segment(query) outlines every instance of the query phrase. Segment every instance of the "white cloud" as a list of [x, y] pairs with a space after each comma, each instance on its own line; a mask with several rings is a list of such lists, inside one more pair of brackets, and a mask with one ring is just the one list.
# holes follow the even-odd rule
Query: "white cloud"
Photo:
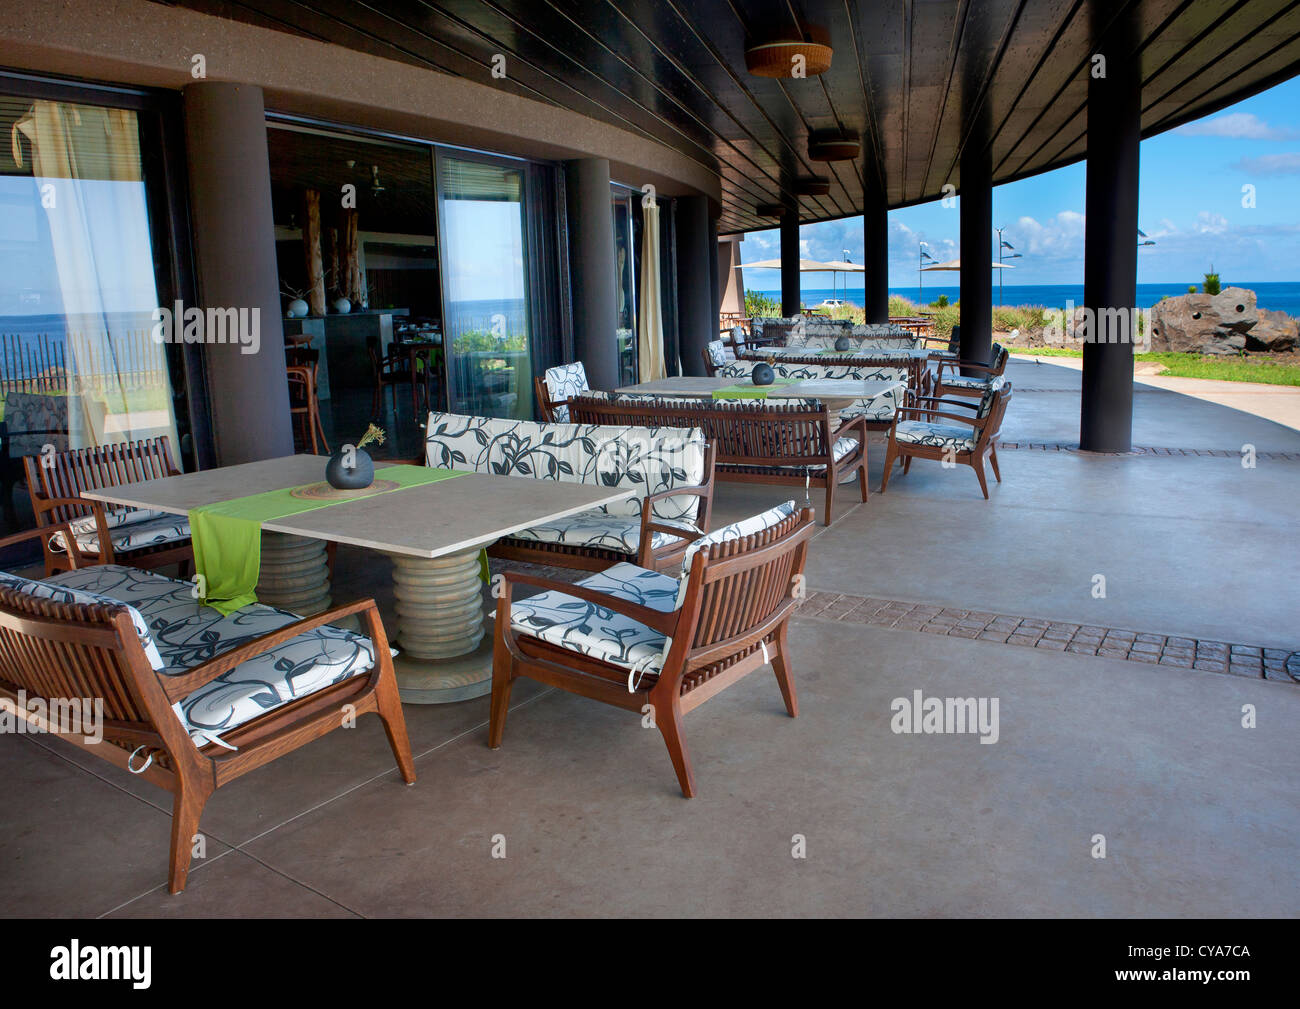
[[1004, 236], [1017, 245], [1017, 250], [1038, 259], [1057, 259], [1078, 257], [1082, 255], [1086, 219], [1084, 214], [1069, 209], [1058, 213], [1044, 224], [1031, 216], [1020, 216], [1013, 228], [1008, 229]]
[[1233, 167], [1240, 171], [1255, 175], [1269, 175], [1300, 174], [1300, 152], [1263, 155], [1256, 157], [1240, 159]]
[[1197, 216], [1196, 231], [1201, 234], [1209, 234], [1216, 235], [1225, 233], [1229, 226], [1228, 220], [1222, 215], [1204, 210], [1199, 212]]
[[1173, 132], [1189, 136], [1205, 136], [1235, 139], [1268, 140], [1287, 140], [1295, 138], [1298, 133], [1294, 130], [1271, 127], [1252, 113], [1228, 113], [1227, 114], [1185, 125]]

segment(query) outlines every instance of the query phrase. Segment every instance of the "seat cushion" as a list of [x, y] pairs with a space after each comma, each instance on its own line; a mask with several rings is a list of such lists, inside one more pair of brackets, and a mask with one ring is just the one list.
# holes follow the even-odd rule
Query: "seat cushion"
[[[837, 439], [832, 447], [832, 456], [833, 462], [838, 463], [858, 448], [860, 443], [856, 437], [847, 436]], [[816, 475], [822, 473], [826, 469], [824, 465], [803, 466], [797, 465], [777, 467], [782, 470], [805, 472]]]
[[[95, 590], [99, 582], [112, 582], [115, 572], [136, 573], [134, 569], [105, 565], [57, 575], [43, 580], [34, 580], [0, 571], [0, 587], [14, 589], [39, 598], [67, 604], [122, 605], [126, 607], [149, 662], [155, 670], [161, 670], [165, 663], [151, 634], [147, 620], [140, 610], [118, 596]], [[85, 577], [90, 572], [102, 573], [99, 579]], [[83, 577], [69, 579], [67, 575], [78, 575]]]
[[[211, 737], [321, 689], [370, 670], [374, 663], [373, 645], [368, 638], [337, 627], [327, 626], [306, 632], [243, 663], [188, 695], [173, 707], [197, 745], [204, 745]], [[299, 619], [295, 614], [260, 604], [249, 605], [225, 617], [193, 597], [193, 585], [142, 570], [107, 564], [59, 574], [48, 580], [62, 587], [86, 591], [128, 603], [142, 615], [161, 659], [158, 667], [163, 675], [178, 675], [211, 658], [222, 655], [254, 638], [285, 627]]]
[[991, 380], [989, 375], [971, 376], [951, 375], [944, 377], [943, 382], [944, 387], [961, 388], [981, 391], [988, 387]]
[[896, 439], [900, 442], [942, 448], [951, 448], [957, 452], [972, 451], [976, 444], [974, 429], [951, 424], [935, 423], [915, 420], [899, 421], [895, 429]]
[[[635, 556], [639, 551], [640, 519], [597, 512], [586, 512], [560, 519], [548, 524], [535, 526], [512, 534], [513, 538], [533, 541], [612, 550]], [[683, 538], [652, 529], [651, 549], [657, 549], [674, 543], [680, 544]], [[678, 525], [697, 533], [701, 531], [692, 523], [657, 520], [661, 524]]]
[[[662, 670], [669, 639], [647, 626], [599, 605], [553, 590], [512, 603], [511, 624], [513, 630], [557, 646], [640, 673], [657, 673]], [[663, 612], [670, 612], [675, 608], [679, 585], [677, 578], [638, 567], [630, 563], [619, 563], [606, 570], [582, 579], [578, 585]]]
[[[114, 551], [123, 551], [171, 543], [181, 543], [191, 537], [188, 517], [143, 509], [120, 509], [106, 512], [106, 519]], [[95, 515], [81, 516], [69, 523], [77, 547], [82, 553], [97, 554], [101, 550]], [[65, 533], [57, 532], [50, 538], [50, 547], [57, 552], [67, 552]]]

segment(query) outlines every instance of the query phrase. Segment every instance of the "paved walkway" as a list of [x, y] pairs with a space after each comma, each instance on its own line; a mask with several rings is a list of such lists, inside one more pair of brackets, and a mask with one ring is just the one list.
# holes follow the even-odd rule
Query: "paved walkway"
[[[0, 739], [7, 802], [0, 813], [0, 912], [27, 915], [464, 915], [1297, 916], [1300, 791], [1290, 770], [1300, 762], [1300, 686], [1289, 682], [1283, 657], [1300, 647], [1300, 530], [1294, 518], [1300, 483], [1300, 432], [1217, 404], [1150, 387], [1136, 395], [1135, 442], [1172, 448], [1235, 448], [1248, 441], [1271, 453], [1248, 471], [1236, 457], [1183, 455], [1095, 456], [1060, 450], [1003, 452], [1003, 481], [984, 502], [972, 472], [919, 462], [812, 540], [807, 608], [791, 624], [800, 718], [785, 717], [774, 677], [758, 671], [686, 718], [700, 797], [682, 800], [659, 736], [622, 711], [522, 682], [500, 751], [486, 748], [487, 700], [405, 709], [421, 780], [411, 789], [399, 784], [376, 719], [302, 749], [217, 793], [202, 821], [210, 845], [181, 897], [164, 892], [169, 797], [126, 774], [42, 736]], [[1008, 435], [1028, 444], [1077, 441], [1078, 373], [1015, 360]], [[897, 702], [923, 696], [998, 699], [997, 743], [969, 734], [898, 734], [891, 727]], [[389, 607], [386, 563], [360, 550], [339, 550], [339, 596], [374, 592]], [[717, 522], [753, 513], [789, 490], [721, 484]], [[492, 858], [493, 836], [505, 836], [508, 858]], [[791, 857], [794, 836], [806, 839], [807, 858]], [[881, 451], [873, 452], [872, 487], [879, 487]], [[1098, 833], [1106, 838], [1106, 858], [1092, 857]], [[1095, 575], [1105, 575], [1105, 597], [1094, 596]]]

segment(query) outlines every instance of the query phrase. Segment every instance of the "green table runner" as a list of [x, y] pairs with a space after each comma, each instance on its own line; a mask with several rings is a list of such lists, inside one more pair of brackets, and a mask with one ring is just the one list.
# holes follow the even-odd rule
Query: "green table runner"
[[196, 573], [205, 591], [203, 602], [226, 615], [256, 601], [255, 589], [259, 578], [261, 531], [263, 523], [294, 515], [464, 475], [464, 471], [401, 465], [376, 468], [376, 478], [398, 483], [399, 487], [337, 501], [312, 501], [294, 497], [290, 488], [251, 495], [200, 507], [189, 512]]
[[748, 398], [765, 399], [773, 387], [787, 386], [802, 381], [802, 379], [778, 377], [771, 384], [764, 386], [755, 386], [751, 379], [712, 391], [712, 398], [717, 399]]

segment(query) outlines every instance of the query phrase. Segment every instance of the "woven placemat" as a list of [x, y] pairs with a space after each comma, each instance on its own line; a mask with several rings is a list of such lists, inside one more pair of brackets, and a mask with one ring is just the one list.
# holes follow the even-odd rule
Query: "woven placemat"
[[343, 501], [366, 496], [381, 492], [398, 489], [400, 485], [396, 481], [376, 479], [372, 484], [364, 488], [354, 489], [336, 489], [325, 481], [293, 489], [290, 493], [292, 497], [313, 501]]

